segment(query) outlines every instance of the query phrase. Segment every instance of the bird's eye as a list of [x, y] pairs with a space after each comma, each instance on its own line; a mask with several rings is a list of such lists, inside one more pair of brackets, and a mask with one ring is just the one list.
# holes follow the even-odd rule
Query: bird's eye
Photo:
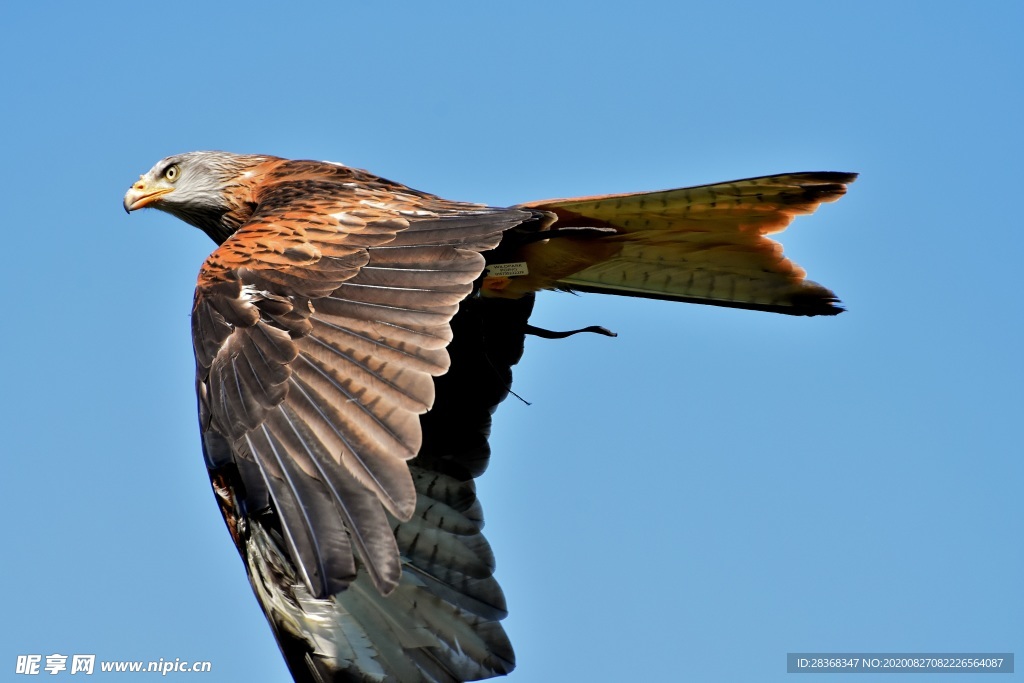
[[164, 176], [168, 181], [173, 182], [177, 180], [180, 174], [180, 169], [178, 165], [175, 164], [168, 167], [164, 172]]

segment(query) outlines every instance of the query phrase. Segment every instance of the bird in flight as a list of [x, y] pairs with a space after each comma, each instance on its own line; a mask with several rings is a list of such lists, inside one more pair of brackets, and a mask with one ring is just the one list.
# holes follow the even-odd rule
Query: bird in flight
[[856, 174], [833, 172], [792, 173], [665, 191], [536, 201], [505, 208], [447, 200], [341, 164], [218, 152], [195, 152], [165, 157], [133, 184], [123, 199], [127, 212], [151, 206], [203, 230], [218, 246], [200, 268], [191, 316], [202, 449], [215, 497], [295, 681], [467, 681], [499, 676], [514, 669], [514, 654], [500, 622], [507, 614], [473, 481], [488, 466], [491, 414], [510, 391], [512, 366], [520, 359], [526, 334], [557, 337], [600, 328], [553, 333], [528, 324], [536, 291], [559, 290], [627, 295], [809, 316], [841, 313], [834, 293], [809, 279], [767, 235], [784, 230], [791, 220], [843, 195]]

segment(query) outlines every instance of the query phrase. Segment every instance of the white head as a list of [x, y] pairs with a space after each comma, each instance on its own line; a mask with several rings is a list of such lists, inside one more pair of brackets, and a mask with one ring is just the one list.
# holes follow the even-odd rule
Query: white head
[[228, 237], [238, 226], [238, 220], [232, 216], [248, 199], [247, 171], [275, 157], [236, 154], [217, 151], [201, 151], [169, 156], [159, 161], [125, 193], [123, 204], [127, 213], [147, 206], [167, 212], [204, 231], [219, 243]]

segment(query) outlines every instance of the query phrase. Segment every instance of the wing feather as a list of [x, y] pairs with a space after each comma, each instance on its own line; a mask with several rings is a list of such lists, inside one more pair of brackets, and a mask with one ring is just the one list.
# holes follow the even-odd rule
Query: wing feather
[[[310, 469], [308, 475], [322, 482], [324, 487], [311, 493], [333, 502], [344, 526], [331, 531], [346, 541], [350, 538], [360, 556], [366, 559], [362, 565], [371, 573], [374, 585], [397, 585], [401, 570], [398, 558], [398, 549], [388, 519], [374, 494], [363, 486], [343, 468], [337, 467], [337, 463], [310, 425], [315, 425], [322, 416], [309, 414], [307, 410], [314, 407], [309, 403], [303, 405], [301, 401], [295, 401], [295, 407], [285, 404], [279, 407], [279, 422], [282, 427], [283, 441], [290, 442], [290, 452], [303, 456], [293, 458]], [[347, 568], [351, 565], [351, 573], [346, 580], [356, 577], [351, 548], [347, 542], [337, 549], [343, 556], [338, 559]], [[328, 508], [323, 514], [331, 515], [332, 511]]]
[[[416, 491], [406, 462], [418, 454], [422, 440], [419, 416], [430, 408], [434, 398], [433, 377], [447, 371], [450, 322], [485, 265], [480, 252], [496, 246], [505, 230], [533, 216], [530, 212], [448, 202], [377, 180], [355, 183], [338, 167], [289, 162], [277, 165], [257, 193], [254, 216], [208, 258], [200, 274], [193, 319], [203, 429], [210, 445], [226, 439], [236, 461], [252, 460], [256, 468], [238, 466], [247, 489], [266, 490], [279, 517], [288, 550], [313, 596], [323, 597], [344, 588], [354, 577], [354, 551], [382, 593], [393, 591], [400, 576], [394, 534], [384, 512], [407, 521], [416, 509]], [[260, 481], [245, 481], [258, 471]]]
[[368, 488], [375, 490], [383, 505], [396, 515], [407, 517], [413, 505], [415, 496], [404, 462], [414, 456], [419, 446], [420, 437], [415, 414], [409, 415], [375, 403], [377, 398], [367, 392], [355, 393], [344, 386], [345, 380], [337, 380], [326, 367], [304, 354], [305, 367], [298, 368], [293, 377], [306, 393], [314, 397], [337, 438], [337, 460]]
[[318, 592], [326, 590], [335, 582], [352, 580], [355, 576], [355, 567], [351, 551], [348, 547], [348, 537], [326, 499], [318, 488], [322, 484], [300, 468], [295, 460], [296, 451], [290, 449], [266, 424], [244, 435], [245, 444], [258, 466], [278, 510], [282, 528], [290, 553], [301, 560], [297, 564], [304, 582]]
[[329, 321], [318, 315], [315, 321], [317, 340], [336, 346], [345, 346], [359, 353], [372, 354], [384, 360], [404, 363], [414, 370], [435, 376], [444, 372], [448, 364], [448, 358], [444, 348], [450, 340], [429, 333], [377, 322], [366, 321], [361, 326], [350, 320], [346, 326]]

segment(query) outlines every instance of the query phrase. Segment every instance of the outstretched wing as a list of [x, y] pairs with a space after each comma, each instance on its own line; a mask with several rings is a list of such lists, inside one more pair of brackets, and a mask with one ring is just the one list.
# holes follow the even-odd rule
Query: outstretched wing
[[310, 162], [289, 162], [272, 172], [257, 191], [254, 216], [208, 258], [200, 273], [193, 314], [200, 420], [206, 456], [212, 470], [235, 465], [248, 516], [271, 508], [277, 516], [281, 541], [312, 597], [320, 599], [342, 590], [357, 577], [357, 556], [378, 592], [393, 592], [401, 577], [399, 554], [389, 517], [408, 521], [416, 508], [416, 489], [407, 462], [419, 453], [423, 437], [419, 417], [434, 403], [434, 378], [449, 369], [450, 321], [485, 265], [480, 252], [496, 247], [504, 231], [532, 216], [530, 212], [448, 202], [344, 167]]
[[[558, 218], [555, 229], [579, 227], [609, 227], [617, 233], [591, 244], [604, 247], [586, 267], [561, 278], [559, 274], [551, 285], [575, 290], [630, 295], [762, 310], [799, 315], [833, 315], [843, 310], [830, 290], [807, 279], [805, 271], [783, 255], [781, 245], [765, 236], [784, 230], [796, 215], [813, 213], [821, 203], [834, 201], [846, 193], [846, 185], [856, 179], [856, 173], [811, 172], [769, 176], [667, 191], [536, 201], [521, 206], [553, 212]], [[580, 251], [571, 241], [551, 240], [551, 246], [537, 247], [537, 260], [560, 264], [568, 260], [555, 252], [562, 246]], [[609, 256], [610, 244], [619, 245]]]

